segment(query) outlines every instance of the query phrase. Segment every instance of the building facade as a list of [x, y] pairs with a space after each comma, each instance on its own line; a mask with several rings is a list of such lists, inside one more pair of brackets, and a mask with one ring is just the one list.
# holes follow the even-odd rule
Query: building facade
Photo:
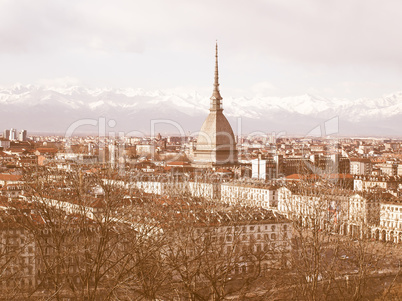
[[350, 173], [354, 175], [370, 175], [372, 171], [372, 164], [370, 160], [371, 159], [361, 158], [354, 158], [350, 159]]
[[265, 184], [254, 184], [236, 183], [225, 183], [221, 184], [221, 201], [227, 204], [239, 204], [254, 207], [260, 207], [268, 209], [277, 208], [278, 198], [277, 187], [271, 185]]
[[396, 243], [402, 243], [402, 203], [401, 199], [393, 198], [391, 199], [382, 201], [380, 207], [380, 228], [376, 231], [376, 235], [378, 235], [378, 239], [389, 241]]

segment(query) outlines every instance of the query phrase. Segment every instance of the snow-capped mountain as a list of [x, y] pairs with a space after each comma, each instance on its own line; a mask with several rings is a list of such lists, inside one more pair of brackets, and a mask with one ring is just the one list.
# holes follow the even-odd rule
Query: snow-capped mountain
[[[82, 126], [89, 120], [99, 121], [99, 118], [105, 118], [107, 122], [112, 119], [116, 123], [110, 123], [106, 131], [148, 133], [152, 132], [151, 123], [156, 124], [154, 131], [164, 133], [193, 132], [199, 130], [208, 113], [209, 97], [196, 94], [177, 94], [161, 91], [146, 91], [142, 89], [91, 89], [75, 86], [64, 88], [48, 88], [37, 86], [14, 85], [6, 88], [0, 88], [0, 128], [24, 128], [31, 132], [36, 131], [65, 133], [72, 124], [78, 132], [98, 132], [97, 127], [93, 125]], [[377, 135], [402, 136], [402, 91], [376, 99], [330, 99], [307, 94], [293, 97], [273, 97], [235, 98], [227, 97], [223, 99], [224, 112], [230, 121], [235, 132], [244, 134], [255, 131], [267, 133], [274, 132], [285, 132], [291, 134], [305, 135], [313, 129], [324, 125], [325, 121], [339, 116], [339, 135]]]

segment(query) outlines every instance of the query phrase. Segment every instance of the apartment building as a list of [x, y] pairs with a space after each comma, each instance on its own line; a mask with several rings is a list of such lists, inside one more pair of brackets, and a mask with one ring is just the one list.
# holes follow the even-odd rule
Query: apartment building
[[221, 201], [227, 204], [240, 204], [248, 206], [265, 208], [268, 209], [276, 208], [278, 200], [277, 193], [277, 187], [269, 184], [261, 183], [252, 183], [233, 182], [229, 183], [221, 183]]

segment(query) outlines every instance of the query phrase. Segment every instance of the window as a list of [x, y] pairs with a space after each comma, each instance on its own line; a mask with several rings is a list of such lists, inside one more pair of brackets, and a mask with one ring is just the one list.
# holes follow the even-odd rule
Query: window
[[254, 231], [254, 226], [250, 226], [250, 231]]
[[276, 239], [276, 234], [274, 233], [271, 234], [271, 239], [274, 240]]
[[275, 231], [276, 228], [274, 224], [272, 227], [271, 225], [271, 230], [274, 231]]

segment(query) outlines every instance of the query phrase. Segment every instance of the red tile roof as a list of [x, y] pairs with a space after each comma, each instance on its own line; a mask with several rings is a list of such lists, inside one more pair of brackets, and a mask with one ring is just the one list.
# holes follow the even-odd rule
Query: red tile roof
[[37, 148], [36, 151], [39, 151], [41, 153], [56, 153], [59, 151], [55, 148]]
[[5, 174], [0, 174], [0, 180], [5, 181], [18, 181], [22, 180], [22, 176], [21, 175]]

